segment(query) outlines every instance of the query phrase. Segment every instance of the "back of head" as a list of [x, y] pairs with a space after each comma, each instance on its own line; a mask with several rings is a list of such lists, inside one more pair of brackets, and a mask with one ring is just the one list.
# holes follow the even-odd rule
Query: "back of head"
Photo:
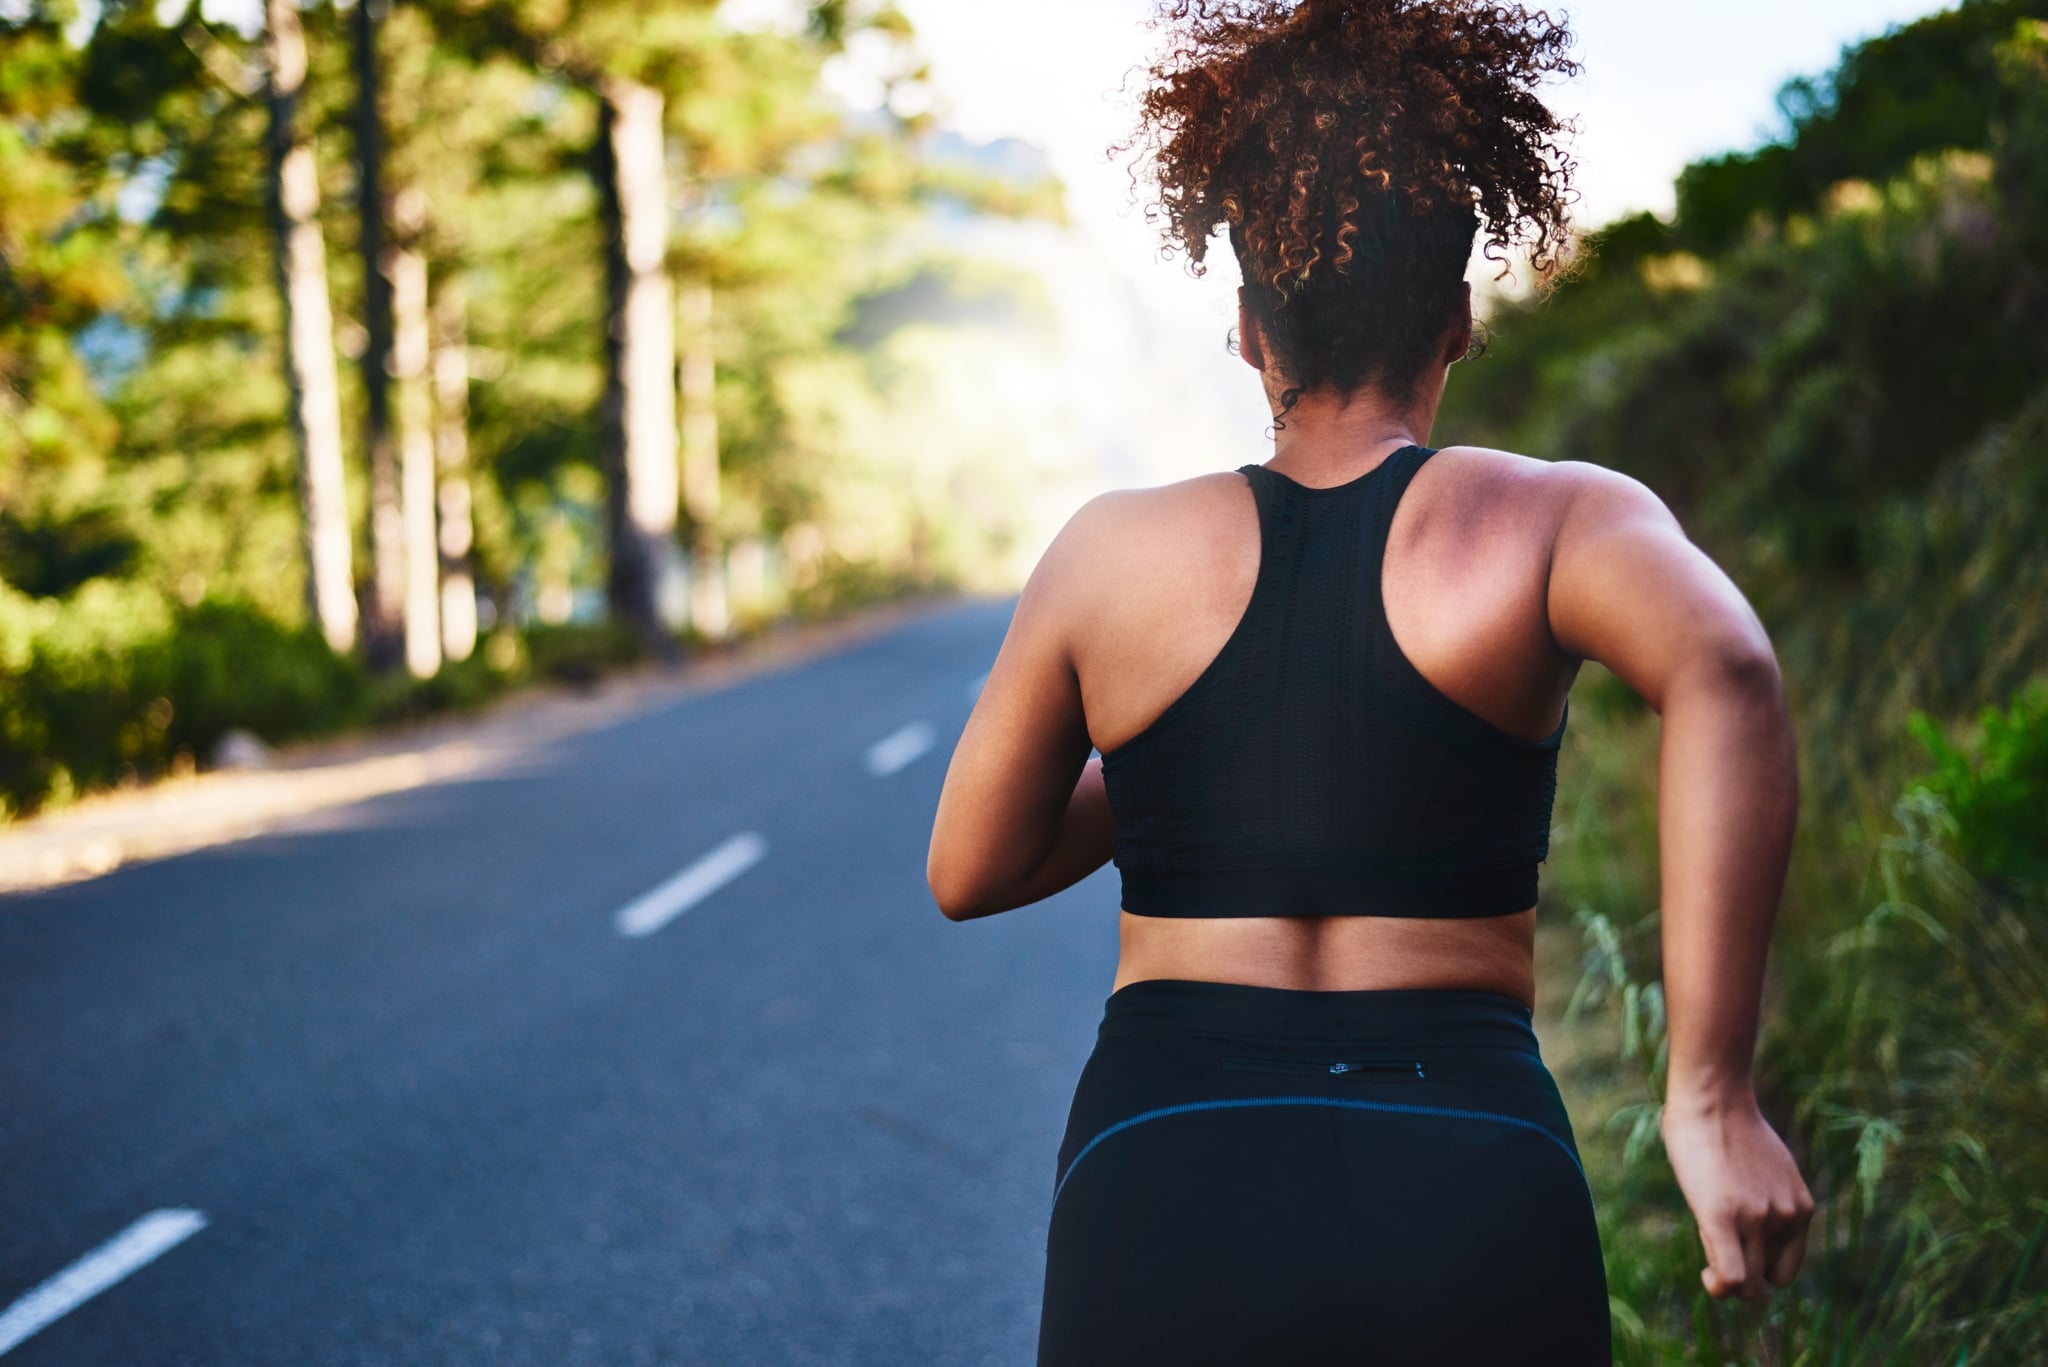
[[1143, 101], [1139, 149], [1151, 153], [1168, 244], [1186, 251], [1199, 271], [1216, 228], [1226, 226], [1243, 273], [1247, 311], [1261, 330], [1269, 362], [1295, 391], [1353, 391], [1368, 384], [1404, 400], [1440, 353], [1462, 307], [1464, 270], [1482, 230], [1492, 259], [1523, 244], [1539, 274], [1553, 269], [1567, 245], [1571, 163], [1561, 144], [1566, 129], [1536, 94], [1544, 77], [1573, 74], [1569, 32], [1545, 12], [1479, 0], [1169, 0], [1162, 17], [1168, 40]]

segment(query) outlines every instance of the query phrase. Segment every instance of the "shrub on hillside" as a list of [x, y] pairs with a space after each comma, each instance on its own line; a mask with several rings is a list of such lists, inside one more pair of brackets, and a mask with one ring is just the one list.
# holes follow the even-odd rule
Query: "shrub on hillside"
[[1566, 1021], [1590, 1009], [1610, 1019], [1617, 1038], [1570, 1073], [1568, 1089], [1606, 1110], [1608, 1124], [1584, 1135], [1616, 1302], [1619, 1362], [1821, 1362], [1889, 1367], [2048, 1360], [2048, 1108], [2048, 824], [2048, 688], [2034, 687], [1954, 743], [1919, 723], [1934, 769], [1907, 783], [1869, 847], [1825, 850], [1839, 895], [1809, 902], [1781, 923], [1773, 949], [1772, 997], [1757, 1064], [1760, 1099], [1797, 1154], [1819, 1205], [1800, 1282], [1762, 1307], [1712, 1302], [1697, 1288], [1698, 1244], [1657, 1140], [1667, 1038], [1658, 956], [1659, 918], [1611, 902], [1578, 911], [1586, 958]]
[[2048, 684], [2031, 687], [2006, 710], [1988, 709], [1981, 715], [1974, 736], [1959, 744], [1950, 741], [1924, 713], [1913, 720], [1914, 733], [1928, 751], [1934, 767], [1916, 790], [1935, 800], [1953, 819], [1959, 857], [1979, 875], [2033, 885], [2048, 883]]
[[354, 661], [334, 656], [313, 630], [288, 627], [244, 604], [210, 602], [184, 609], [141, 584], [100, 579], [61, 599], [35, 599], [0, 584], [0, 812], [22, 814], [93, 788], [164, 772], [177, 764], [207, 759], [226, 731], [242, 727], [272, 742], [326, 732], [362, 719], [368, 696], [367, 681]]

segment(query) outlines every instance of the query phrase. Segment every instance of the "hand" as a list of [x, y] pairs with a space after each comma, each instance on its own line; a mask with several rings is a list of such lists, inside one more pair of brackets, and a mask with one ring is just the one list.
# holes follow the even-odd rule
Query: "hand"
[[1661, 1133], [1675, 1175], [1698, 1224], [1707, 1263], [1700, 1276], [1711, 1296], [1752, 1300], [1768, 1292], [1765, 1281], [1778, 1288], [1790, 1284], [1802, 1263], [1814, 1201], [1786, 1146], [1759, 1111], [1752, 1091], [1747, 1088], [1713, 1096], [1669, 1095], [1661, 1118]]

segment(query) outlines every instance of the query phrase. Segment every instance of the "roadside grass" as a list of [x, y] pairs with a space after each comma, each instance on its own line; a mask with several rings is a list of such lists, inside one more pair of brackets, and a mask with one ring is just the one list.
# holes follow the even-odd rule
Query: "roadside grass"
[[1584, 1148], [1608, 1265], [1618, 1363], [1832, 1367], [1951, 1367], [2048, 1361], [2048, 948], [2048, 891], [2037, 874], [2044, 841], [2042, 768], [2048, 760], [2048, 690], [2032, 689], [1952, 743], [1919, 721], [1933, 771], [1901, 782], [1889, 807], [1833, 821], [1810, 809], [1774, 944], [1757, 1070], [1761, 1105], [1797, 1155], [1818, 1204], [1805, 1267], [1796, 1283], [1759, 1303], [1712, 1300], [1699, 1286], [1700, 1242], [1662, 1151], [1657, 1127], [1666, 1045], [1657, 937], [1654, 719], [1590, 678], [1564, 780], [1540, 953], [1539, 1028]]

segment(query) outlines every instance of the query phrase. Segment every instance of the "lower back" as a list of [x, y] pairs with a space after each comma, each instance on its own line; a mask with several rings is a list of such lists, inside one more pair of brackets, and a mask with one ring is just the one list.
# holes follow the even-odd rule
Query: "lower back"
[[1534, 1005], [1534, 909], [1508, 915], [1457, 919], [1357, 916], [1306, 918], [1171, 919], [1121, 914], [1121, 953], [1114, 987], [1148, 979], [1191, 979], [1305, 990], [1337, 991], [1394, 988], [1459, 988], [1493, 990]]

